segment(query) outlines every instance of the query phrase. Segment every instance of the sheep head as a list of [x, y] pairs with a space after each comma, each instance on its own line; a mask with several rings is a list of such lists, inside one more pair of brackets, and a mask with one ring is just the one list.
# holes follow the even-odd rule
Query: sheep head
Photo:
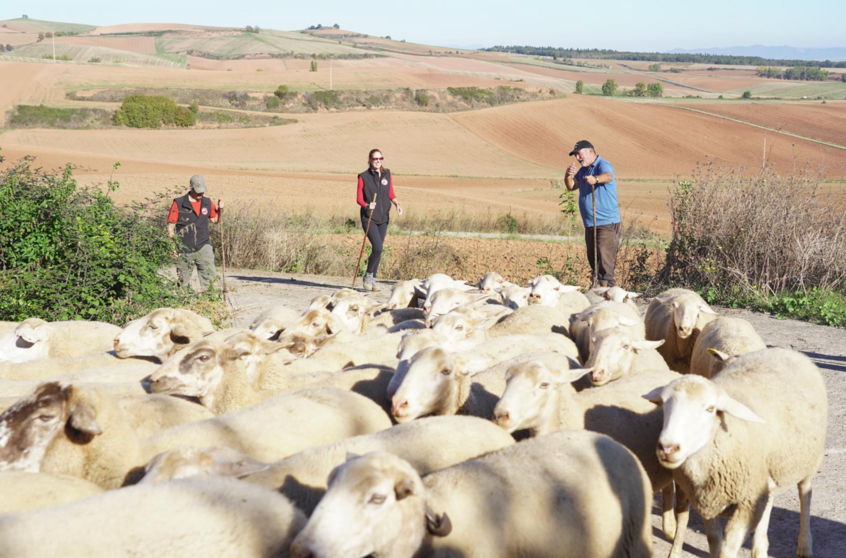
[[531, 288], [525, 287], [521, 287], [515, 284], [510, 283], [506, 283], [502, 288], [497, 291], [502, 295], [504, 305], [514, 310], [524, 307], [527, 307], [529, 303], [529, 297], [531, 293]]
[[431, 414], [448, 414], [458, 403], [461, 386], [469, 375], [469, 369], [465, 360], [438, 347], [428, 347], [418, 352], [412, 357], [404, 378], [392, 399], [392, 415], [398, 423], [407, 422]]
[[476, 284], [476, 287], [486, 294], [490, 294], [499, 291], [497, 290], [503, 288], [505, 282], [502, 276], [496, 272], [490, 271], [483, 275]]
[[115, 338], [114, 347], [117, 356], [121, 358], [148, 356], [164, 360], [182, 347], [199, 340], [205, 335], [214, 331], [210, 321], [190, 311], [178, 309], [160, 308], [139, 319], [129, 322]]
[[688, 375], [673, 381], [665, 386], [659, 387], [644, 395], [645, 399], [663, 406], [663, 426], [655, 452], [661, 465], [669, 469], [675, 469], [681, 466], [687, 458], [699, 451], [713, 440], [718, 428], [723, 427], [724, 413], [744, 421], [763, 423], [763, 419], [743, 404], [729, 396], [723, 388], [706, 378]]
[[528, 301], [529, 305], [536, 304], [549, 307], [556, 307], [560, 295], [569, 292], [579, 291], [579, 287], [575, 286], [564, 285], [550, 275], [544, 275], [534, 279], [529, 282], [529, 286], [531, 290]]
[[701, 313], [716, 315], [718, 313], [713, 310], [697, 295], [691, 292], [677, 295], [673, 297], [667, 298], [656, 297], [659, 302], [669, 307], [672, 313], [678, 337], [681, 339], [685, 339], [689, 338], [697, 327]]
[[156, 455], [145, 467], [145, 474], [140, 483], [160, 483], [183, 478], [200, 477], [225, 476], [239, 478], [267, 469], [269, 465], [237, 450], [226, 447], [214, 447], [202, 448], [182, 446]]
[[664, 344], [664, 340], [654, 341], [637, 340], [623, 330], [616, 328], [608, 328], [591, 335], [592, 350], [589, 358], [585, 366], [590, 372], [591, 383], [595, 386], [601, 386], [628, 375], [631, 371], [638, 353], [643, 351], [656, 349]]
[[427, 504], [427, 493], [420, 476], [408, 462], [387, 452], [374, 452], [361, 456], [349, 455], [347, 462], [335, 468], [329, 476], [328, 489], [305, 527], [293, 541], [290, 552], [292, 558], [325, 557], [351, 558], [370, 555], [403, 556], [415, 555], [427, 534], [445, 537], [450, 531], [450, 522], [447, 514], [439, 515], [432, 512]]
[[409, 307], [416, 295], [416, 290], [421, 284], [421, 280], [413, 279], [415, 280], [401, 281], [396, 283], [392, 288], [390, 296], [386, 305], [386, 310], [392, 310]]

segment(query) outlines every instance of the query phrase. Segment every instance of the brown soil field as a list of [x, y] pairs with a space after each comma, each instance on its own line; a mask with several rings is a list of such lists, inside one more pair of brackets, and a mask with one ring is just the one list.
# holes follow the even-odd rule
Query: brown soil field
[[645, 82], [647, 83], [658, 82], [658, 80], [650, 79], [640, 75], [632, 74], [591, 72], [577, 72], [524, 64], [507, 64], [507, 66], [527, 72], [572, 81], [582, 80], [586, 83], [595, 84], [601, 84], [610, 79], [614, 79], [621, 87], [633, 87], [639, 82]]
[[[846, 146], [846, 101], [829, 101], [824, 105], [806, 102], [775, 104], [747, 103], [740, 104], [736, 103], [703, 104], [687, 105], [693, 108], [726, 116], [822, 140], [840, 145]], [[794, 138], [787, 137], [784, 141], [794, 143]]]
[[[763, 141], [763, 130], [714, 117], [675, 109], [672, 105], [622, 102], [573, 95], [567, 99], [501, 107], [467, 113], [457, 113], [450, 116], [487, 141], [520, 158], [562, 170], [571, 162], [566, 154], [570, 145], [578, 139], [589, 138], [601, 154], [605, 153], [621, 177], [671, 177], [690, 173], [696, 162], [720, 161], [750, 166], [760, 160]], [[803, 154], [803, 159], [841, 169], [846, 165], [846, 152], [799, 139], [793, 141]], [[774, 144], [768, 158], [781, 171], [793, 169], [793, 154], [789, 142]]]
[[108, 48], [133, 52], [141, 54], [156, 54], [155, 38], [151, 37], [92, 37], [82, 36], [80, 37], [60, 37], [56, 39], [56, 43], [61, 43], [85, 45]]
[[138, 24], [124, 24], [98, 27], [89, 33], [91, 35], [97, 35], [123, 33], [140, 33], [154, 31], [183, 30], [200, 30], [207, 29], [207, 27], [186, 24], [166, 23], [140, 23]]
[[14, 47], [36, 43], [38, 35], [34, 33], [24, 33], [10, 32], [8, 33], [0, 34], [0, 41], [4, 46], [8, 44]]
[[44, 74], [49, 73], [50, 69], [48, 65], [11, 62], [0, 62], [0, 81], [3, 85], [0, 89], [0, 115], [4, 115], [13, 106], [19, 103], [22, 99], [29, 98], [31, 90]]

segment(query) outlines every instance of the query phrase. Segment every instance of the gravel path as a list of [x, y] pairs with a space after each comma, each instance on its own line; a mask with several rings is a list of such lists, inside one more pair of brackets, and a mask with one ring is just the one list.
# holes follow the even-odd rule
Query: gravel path
[[[814, 360], [821, 369], [827, 385], [829, 398], [829, 422], [826, 459], [820, 472], [815, 479], [812, 509], [815, 558], [846, 558], [846, 420], [846, 331], [792, 320], [779, 320], [769, 315], [734, 309], [719, 308], [720, 314], [744, 318], [751, 322], [768, 345], [801, 351]], [[257, 314], [273, 304], [284, 303], [301, 311], [307, 307], [311, 299], [321, 294], [330, 294], [337, 289], [350, 286], [351, 278], [288, 274], [235, 270], [227, 273], [227, 284], [232, 292], [231, 299], [237, 309], [235, 313], [236, 326], [247, 326]], [[796, 489], [791, 489], [776, 497], [769, 528], [770, 556], [777, 558], [791, 558], [795, 556], [799, 524], [799, 503]], [[683, 557], [708, 558], [708, 548], [701, 519], [693, 512], [687, 534]], [[653, 509], [654, 557], [668, 556], [670, 546], [663, 538], [660, 529], [660, 496]], [[385, 302], [389, 294], [390, 284], [383, 284], [382, 292], [370, 294], [372, 298]], [[740, 555], [749, 558], [751, 540], [747, 540]], [[361, 279], [356, 284], [361, 289]]]

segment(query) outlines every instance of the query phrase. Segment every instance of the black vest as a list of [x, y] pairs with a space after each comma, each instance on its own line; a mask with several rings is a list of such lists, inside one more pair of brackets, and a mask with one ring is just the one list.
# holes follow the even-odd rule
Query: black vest
[[188, 194], [174, 200], [178, 207], [179, 212], [175, 230], [178, 238], [177, 243], [179, 251], [185, 253], [198, 251], [204, 246], [210, 243], [209, 218], [211, 211], [211, 201], [207, 196], [202, 197], [200, 215], [196, 214], [191, 203], [190, 195]]
[[[378, 173], [374, 172], [369, 169], [359, 175], [363, 182], [363, 196], [365, 203], [370, 204], [377, 192], [376, 201], [377, 206], [373, 212], [371, 223], [376, 225], [388, 223], [391, 204], [389, 197], [391, 178], [390, 170], [382, 168], [381, 181], [380, 182]], [[366, 207], [361, 209], [361, 216], [363, 223], [366, 223], [370, 215], [370, 210]]]

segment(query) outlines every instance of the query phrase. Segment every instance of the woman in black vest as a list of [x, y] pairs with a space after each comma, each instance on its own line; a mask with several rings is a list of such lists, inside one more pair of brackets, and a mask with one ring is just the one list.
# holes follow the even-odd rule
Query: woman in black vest
[[[403, 211], [393, 190], [392, 177], [390, 170], [383, 168], [383, 156], [380, 149], [373, 149], [368, 153], [369, 168], [358, 176], [357, 203], [361, 208], [360, 213], [362, 225], [371, 244], [372, 250], [367, 265], [364, 281], [364, 289], [370, 291], [380, 290], [374, 281], [380, 261], [389, 222], [389, 216], [392, 202], [396, 207], [398, 214], [402, 215]], [[369, 232], [367, 230], [368, 218], [370, 222]]]

